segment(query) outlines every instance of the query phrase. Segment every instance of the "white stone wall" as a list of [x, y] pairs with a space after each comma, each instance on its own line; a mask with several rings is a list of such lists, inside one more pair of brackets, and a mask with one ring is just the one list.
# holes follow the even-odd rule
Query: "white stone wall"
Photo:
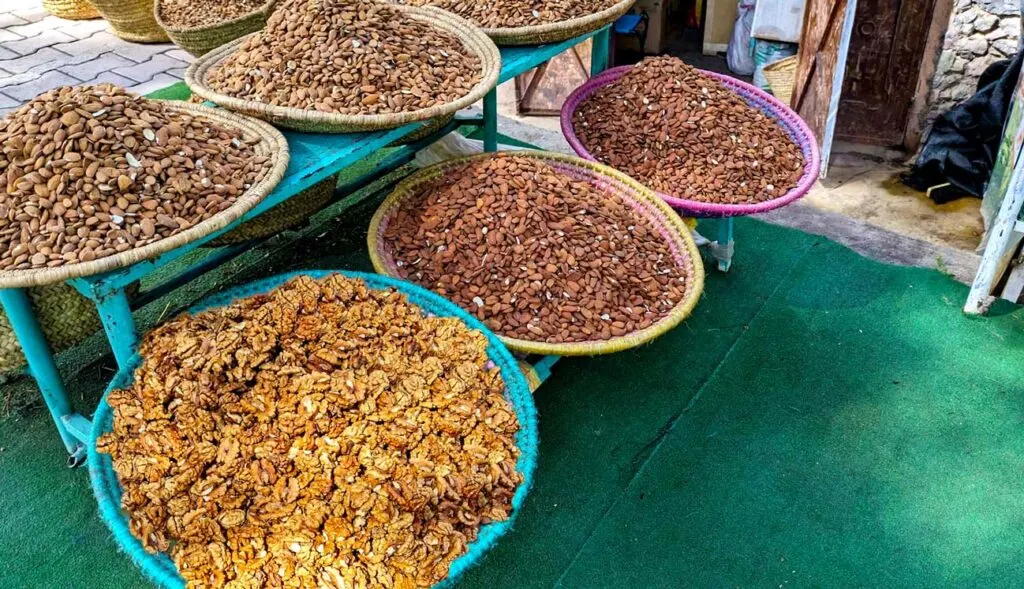
[[979, 77], [988, 66], [997, 61], [1009, 58], [1016, 54], [1021, 40], [1021, 0], [956, 0], [933, 78], [927, 118], [928, 125], [938, 115], [972, 95], [975, 91]]

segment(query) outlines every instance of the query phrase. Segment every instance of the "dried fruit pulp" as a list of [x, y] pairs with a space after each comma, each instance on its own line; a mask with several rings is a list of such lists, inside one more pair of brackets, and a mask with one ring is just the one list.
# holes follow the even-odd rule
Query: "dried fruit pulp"
[[556, 23], [587, 16], [610, 8], [622, 0], [545, 0], [541, 1], [505, 0], [494, 0], [487, 2], [475, 0], [396, 0], [402, 3], [423, 6], [428, 5], [443, 9], [463, 17], [484, 28], [514, 28]]
[[214, 25], [242, 17], [261, 9], [267, 4], [267, 0], [158, 0], [157, 4], [160, 17], [168, 26], [176, 28], [188, 28]]
[[289, 0], [276, 8], [262, 32], [247, 40], [208, 74], [206, 82], [212, 89], [234, 97], [276, 105], [350, 115], [379, 114], [407, 112], [452, 102], [467, 95], [482, 78], [482, 65], [479, 57], [469, 51], [457, 37], [385, 3], [363, 0]]
[[703, 202], [729, 204], [753, 204], [780, 197], [796, 186], [802, 175], [805, 163], [801, 150], [775, 120], [750, 105], [720, 82], [673, 57], [650, 57], [639, 63], [619, 79], [600, 88], [580, 105], [573, 117], [573, 128], [582, 145], [599, 161], [622, 171], [657, 191], [679, 198]]
[[49, 91], [0, 119], [0, 180], [7, 189], [0, 195], [0, 270], [23, 270], [86, 262], [143, 246], [176, 234], [230, 207], [247, 189], [263, 178], [273, 163], [266, 154], [256, 153], [257, 138], [247, 138], [242, 131], [200, 116], [174, 111], [159, 102], [141, 98], [108, 83], [94, 86], [62, 87]]
[[382, 235], [401, 276], [442, 294], [476, 315], [499, 334], [523, 340], [557, 343], [605, 340], [648, 327], [668, 314], [686, 293], [686, 271], [673, 256], [659, 230], [624, 201], [622, 196], [561, 172], [537, 158], [501, 153], [490, 158], [475, 159], [423, 186], [404, 200]]
[[99, 439], [98, 450], [110, 454], [123, 490], [122, 505], [130, 517], [130, 530], [151, 551], [169, 551], [189, 587], [429, 587], [445, 577], [452, 561], [463, 553], [483, 523], [507, 519], [521, 475], [516, 471], [518, 418], [505, 397], [500, 372], [487, 360], [487, 337], [452, 318], [428, 317], [400, 293], [368, 289], [364, 282], [334, 274], [320, 281], [301, 276], [264, 295], [241, 300], [223, 308], [177, 318], [148, 333], [141, 345], [142, 362], [129, 389], [112, 391], [107, 399], [113, 411], [113, 430]]

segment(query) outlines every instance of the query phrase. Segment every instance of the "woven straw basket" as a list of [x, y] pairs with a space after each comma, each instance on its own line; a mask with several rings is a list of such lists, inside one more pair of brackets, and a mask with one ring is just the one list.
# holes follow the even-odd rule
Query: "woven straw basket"
[[332, 200], [337, 180], [335, 175], [326, 179], [286, 200], [267, 211], [206, 244], [210, 247], [217, 247], [234, 244], [270, 236], [295, 227], [302, 223]]
[[[660, 192], [656, 194], [682, 214], [698, 217], [729, 217], [762, 213], [788, 204], [804, 196], [811, 188], [818, 177], [820, 165], [820, 154], [817, 142], [807, 125], [797, 114], [775, 97], [751, 85], [726, 75], [701, 70], [702, 74], [715, 79], [740, 97], [752, 107], [758, 109], [777, 123], [801, 150], [805, 163], [803, 172], [796, 186], [780, 197], [754, 204], [726, 204], [695, 201]], [[575, 153], [590, 161], [597, 161], [596, 157], [588, 151], [576, 135], [573, 124], [573, 115], [582, 103], [603, 86], [613, 83], [627, 73], [632, 66], [621, 66], [607, 70], [592, 78], [572, 92], [563, 104], [561, 114], [561, 128], [564, 136]]]
[[[625, 350], [650, 341], [675, 327], [691, 313], [703, 291], [704, 272], [700, 254], [687, 227], [677, 214], [651, 191], [627, 176], [609, 167], [570, 156], [548, 152], [526, 150], [514, 152], [517, 157], [529, 157], [542, 160], [563, 174], [589, 182], [603, 192], [619, 196], [656, 227], [664, 242], [665, 249], [673, 258], [687, 278], [685, 294], [670, 313], [647, 328], [610, 339], [586, 342], [558, 343], [525, 340], [501, 336], [501, 340], [511, 349], [518, 352], [562, 356], [605, 354]], [[376, 272], [395, 277], [401, 276], [391, 253], [390, 245], [383, 237], [389, 223], [405, 201], [416, 194], [421, 186], [447, 175], [458, 176], [467, 163], [491, 157], [495, 154], [482, 154], [446, 161], [419, 171], [398, 185], [379, 207], [372, 218], [368, 234], [368, 250]]]
[[161, 19], [161, 1], [157, 0], [154, 7], [154, 16], [157, 23], [166, 33], [172, 42], [195, 56], [201, 56], [222, 45], [263, 28], [267, 20], [279, 0], [268, 0], [264, 6], [249, 14], [216, 24], [198, 27], [190, 27], [174, 28]]
[[94, 260], [49, 268], [18, 270], [0, 272], [0, 288], [22, 288], [63, 282], [70, 279], [113, 271], [159, 255], [206, 236], [223, 228], [239, 218], [264, 199], [282, 179], [289, 160], [288, 144], [280, 132], [264, 122], [250, 119], [221, 110], [179, 101], [162, 101], [168, 109], [184, 113], [197, 114], [228, 127], [240, 129], [246, 137], [260, 140], [255, 146], [256, 152], [271, 157], [271, 166], [262, 180], [252, 186], [236, 200], [233, 205], [221, 212], [176, 234], [141, 247]]
[[154, 17], [154, 0], [90, 0], [98, 11], [110, 24], [115, 34], [122, 39], [133, 42], [150, 43], [166, 42], [170, 39], [161, 27], [157, 23]]
[[54, 16], [64, 19], [73, 20], [82, 20], [95, 19], [101, 16], [94, 6], [87, 0], [42, 0], [43, 7], [46, 11]]
[[394, 5], [397, 9], [405, 11], [411, 17], [453, 34], [461, 40], [466, 49], [480, 57], [483, 70], [481, 81], [466, 95], [455, 101], [414, 111], [389, 114], [349, 115], [271, 105], [266, 103], [232, 97], [216, 91], [206, 84], [206, 78], [212, 69], [236, 50], [248, 37], [244, 37], [222, 46], [197, 59], [186, 71], [185, 80], [193, 93], [233, 111], [266, 120], [281, 127], [305, 132], [340, 133], [360, 132], [393, 129], [410, 123], [451, 115], [479, 100], [496, 85], [500, 69], [500, 54], [497, 47], [481, 30], [465, 20], [439, 9]]
[[771, 89], [772, 93], [779, 101], [788, 106], [791, 104], [792, 94], [795, 82], [795, 75], [800, 56], [794, 55], [765, 65], [763, 69], [764, 75]]
[[484, 32], [499, 45], [533, 45], [559, 42], [597, 30], [613, 22], [628, 11], [636, 0], [622, 0], [616, 4], [602, 11], [585, 16], [554, 23], [523, 27], [484, 28]]
[[[69, 285], [62, 283], [29, 289], [29, 295], [35, 315], [42, 328], [51, 349], [55, 353], [76, 345], [100, 328], [101, 324], [94, 305]], [[0, 311], [0, 374], [10, 373], [19, 369], [25, 365], [25, 359], [15, 333], [3, 311]]]
[[[348, 277], [362, 279], [371, 289], [393, 289], [405, 294], [410, 302], [432, 315], [459, 318], [470, 328], [482, 332], [488, 339], [487, 355], [499, 370], [506, 386], [505, 394], [513, 408], [520, 425], [515, 441], [520, 453], [516, 467], [523, 477], [512, 498], [512, 511], [508, 520], [488, 523], [480, 528], [476, 539], [468, 544], [466, 553], [452, 562], [446, 578], [434, 588], [449, 588], [469, 569], [480, 561], [486, 553], [512, 526], [522, 508], [534, 477], [538, 455], [537, 412], [526, 379], [506, 347], [480, 322], [447, 300], [410, 283], [370, 274], [343, 272]], [[140, 359], [136, 357], [130, 366], [123, 367], [114, 378], [95, 412], [88, 448], [88, 469], [94, 493], [98, 502], [100, 515], [119, 545], [140, 568], [157, 586], [167, 589], [185, 589], [185, 583], [168, 554], [147, 552], [130, 530], [128, 516], [121, 508], [121, 487], [109, 455], [96, 451], [97, 438], [112, 430], [113, 415], [107, 399], [111, 391], [129, 386]], [[301, 274], [320, 279], [335, 272], [328, 271], [304, 271], [275, 277], [240, 287], [209, 298], [191, 312], [224, 306], [237, 299], [266, 292]]]

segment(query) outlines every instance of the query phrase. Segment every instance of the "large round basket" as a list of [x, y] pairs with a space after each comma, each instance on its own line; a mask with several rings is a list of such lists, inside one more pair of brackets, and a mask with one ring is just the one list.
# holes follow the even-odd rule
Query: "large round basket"
[[[500, 370], [506, 386], [506, 396], [516, 413], [520, 426], [516, 439], [520, 453], [516, 469], [524, 476], [512, 499], [512, 511], [508, 520], [481, 526], [476, 540], [468, 544], [467, 552], [451, 564], [448, 577], [436, 587], [449, 587], [468, 569], [478, 562], [483, 556], [511, 527], [522, 507], [534, 476], [538, 454], [538, 437], [536, 409], [526, 379], [508, 350], [485, 326], [450, 302], [435, 294], [409, 283], [381, 276], [354, 272], [342, 272], [345, 276], [362, 279], [372, 289], [393, 289], [405, 294], [410, 302], [422, 308], [426, 313], [438, 316], [459, 318], [469, 327], [485, 334], [489, 341], [487, 355]], [[126, 514], [121, 510], [121, 487], [109, 456], [96, 451], [96, 442], [99, 436], [111, 431], [113, 415], [106, 399], [111, 391], [131, 384], [139, 360], [137, 356], [132, 365], [121, 369], [110, 384], [94, 415], [88, 450], [88, 465], [90, 477], [102, 519], [111, 530], [117, 542], [143, 572], [159, 586], [170, 589], [184, 589], [185, 583], [168, 555], [148, 553], [130, 531]], [[328, 271], [302, 271], [263, 280], [216, 295], [191, 310], [193, 312], [226, 305], [237, 299], [266, 292], [301, 274], [320, 279], [334, 272]]]
[[143, 43], [154, 43], [167, 42], [169, 38], [162, 28], [157, 24], [154, 15], [154, 0], [90, 0], [91, 3], [110, 25], [116, 35], [124, 40]]
[[166, 33], [172, 42], [195, 56], [201, 56], [220, 46], [251, 33], [258, 31], [264, 27], [278, 0], [268, 0], [261, 8], [248, 14], [233, 19], [210, 25], [194, 27], [174, 27], [165, 22], [161, 16], [161, 2], [157, 0], [154, 7], [154, 16], [157, 23]]
[[[510, 349], [524, 353], [566, 356], [596, 355], [617, 352], [646, 343], [667, 332], [688, 317], [697, 303], [703, 291], [704, 273], [700, 254], [687, 227], [677, 214], [650, 190], [624, 174], [604, 165], [557, 153], [526, 150], [515, 152], [516, 156], [540, 159], [562, 174], [591, 183], [605, 193], [617, 195], [654, 226], [664, 241], [666, 249], [687, 277], [685, 294], [668, 315], [646, 328], [609, 339], [594, 340], [586, 342], [554, 343], [499, 336]], [[468, 162], [493, 157], [494, 153], [451, 159], [420, 170], [399, 184], [380, 206], [372, 218], [368, 233], [368, 250], [376, 272], [395, 277], [401, 276], [384, 233], [394, 216], [407, 200], [417, 194], [421, 186], [446, 175], [458, 174]]]
[[141, 247], [89, 261], [48, 268], [5, 271], [0, 272], [0, 288], [20, 288], [45, 285], [116, 270], [159, 255], [204, 237], [225, 227], [242, 216], [265, 198], [282, 179], [289, 161], [289, 151], [285, 137], [276, 129], [262, 121], [254, 120], [221, 110], [181, 101], [162, 101], [168, 109], [194, 115], [200, 115], [223, 125], [241, 130], [245, 137], [259, 140], [254, 148], [259, 154], [268, 156], [271, 161], [271, 167], [260, 181], [254, 184], [228, 208], [181, 232]]
[[[35, 315], [44, 333], [51, 350], [56, 353], [78, 344], [102, 326], [94, 304], [69, 285], [64, 283], [57, 283], [28, 290]], [[25, 359], [19, 341], [5, 313], [0, 310], [0, 375], [11, 373], [25, 366]]]
[[271, 236], [280, 232], [295, 228], [307, 221], [309, 217], [321, 209], [333, 199], [337, 176], [332, 176], [295, 195], [265, 212], [207, 243], [208, 247], [219, 247]]
[[594, 31], [614, 22], [631, 8], [636, 0], [621, 0], [615, 4], [601, 11], [587, 15], [558, 22], [527, 26], [514, 26], [490, 28], [482, 27], [484, 32], [488, 36], [497, 44], [503, 46], [534, 45], [559, 42]]
[[216, 49], [199, 58], [186, 70], [185, 81], [194, 94], [233, 111], [266, 120], [281, 127], [308, 132], [335, 133], [363, 132], [397, 128], [410, 123], [451, 115], [483, 98], [497, 83], [500, 70], [500, 54], [496, 45], [478, 28], [467, 21], [439, 9], [393, 5], [397, 9], [406, 11], [409, 16], [459, 37], [466, 49], [481, 58], [482, 78], [466, 95], [453, 102], [408, 112], [385, 114], [351, 115], [280, 106], [228, 96], [209, 87], [206, 82], [209, 72], [241, 46], [249, 36], [243, 37]]
[[42, 0], [43, 8], [49, 13], [59, 18], [71, 20], [86, 20], [99, 18], [100, 14], [92, 4], [87, 0]]
[[[796, 186], [785, 194], [774, 199], [754, 204], [729, 204], [709, 203], [686, 199], [660, 192], [656, 193], [674, 208], [687, 215], [702, 217], [728, 217], [761, 213], [786, 205], [802, 197], [810, 190], [818, 176], [820, 165], [820, 156], [815, 138], [803, 120], [793, 111], [774, 97], [751, 85], [722, 74], [702, 70], [703, 74], [717, 80], [737, 94], [753, 107], [758, 109], [777, 122], [802, 151], [805, 163], [803, 172]], [[574, 151], [582, 157], [592, 161], [598, 161], [581, 143], [573, 127], [573, 116], [580, 105], [600, 88], [614, 82], [627, 73], [632, 66], [620, 66], [606, 71], [590, 80], [575, 90], [564, 103], [561, 112], [561, 126], [563, 134]]]

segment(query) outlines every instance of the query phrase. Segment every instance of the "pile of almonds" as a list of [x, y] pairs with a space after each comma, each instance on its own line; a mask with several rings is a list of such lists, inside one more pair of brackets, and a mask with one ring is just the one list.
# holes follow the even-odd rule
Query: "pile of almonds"
[[363, 281], [334, 274], [320, 281], [301, 276], [270, 292], [192, 316], [180, 316], [146, 335], [141, 346], [142, 362], [129, 389], [111, 391], [112, 431], [98, 440], [98, 451], [110, 454], [123, 491], [122, 506], [130, 517], [130, 531], [151, 551], [168, 551], [189, 587], [400, 588], [430, 587], [446, 577], [452, 560], [464, 554], [483, 524], [509, 518], [513, 494], [522, 481], [515, 438], [520, 422], [505, 396], [503, 379], [486, 354], [487, 337], [454, 318], [428, 317], [400, 293], [368, 289]]
[[587, 16], [610, 8], [622, 0], [544, 0], [540, 1], [512, 0], [494, 0], [487, 2], [472, 0], [395, 0], [401, 3], [423, 6], [434, 6], [448, 11], [467, 19], [484, 28], [514, 28], [556, 23]]
[[783, 196], [798, 183], [805, 165], [802, 152], [777, 122], [749, 104], [721, 83], [676, 58], [664, 56], [646, 58], [617, 80], [599, 89], [580, 105], [573, 117], [574, 131], [584, 147], [599, 161], [622, 171], [657, 191], [679, 198], [710, 203], [733, 204], [754, 204]]
[[95, 86], [63, 87], [49, 91], [0, 119], [0, 200], [0, 271], [36, 269], [90, 261], [150, 244], [180, 232], [230, 207], [251, 185], [263, 179], [273, 162], [253, 149], [258, 140], [245, 137], [241, 131], [198, 116], [171, 111], [161, 103], [132, 95], [117, 87], [103, 83]]
[[157, 7], [161, 20], [167, 25], [174, 28], [190, 28], [214, 25], [245, 16], [263, 8], [267, 4], [267, 0], [158, 0]]
[[471, 160], [408, 196], [386, 226], [383, 238], [401, 276], [447, 297], [474, 314], [498, 334], [524, 340], [553, 343], [605, 340], [648, 327], [668, 314], [686, 293], [687, 271], [679, 266], [656, 228], [616, 194], [605, 192], [590, 182], [561, 173], [546, 162], [526, 156], [504, 153], [488, 158]]
[[467, 95], [482, 78], [482, 66], [479, 57], [469, 51], [456, 36], [410, 16], [389, 4], [371, 0], [288, 0], [276, 9], [263, 31], [246, 41], [207, 75], [206, 82], [212, 89], [233, 97], [287, 107], [350, 115], [360, 115], [408, 112], [452, 102]]

